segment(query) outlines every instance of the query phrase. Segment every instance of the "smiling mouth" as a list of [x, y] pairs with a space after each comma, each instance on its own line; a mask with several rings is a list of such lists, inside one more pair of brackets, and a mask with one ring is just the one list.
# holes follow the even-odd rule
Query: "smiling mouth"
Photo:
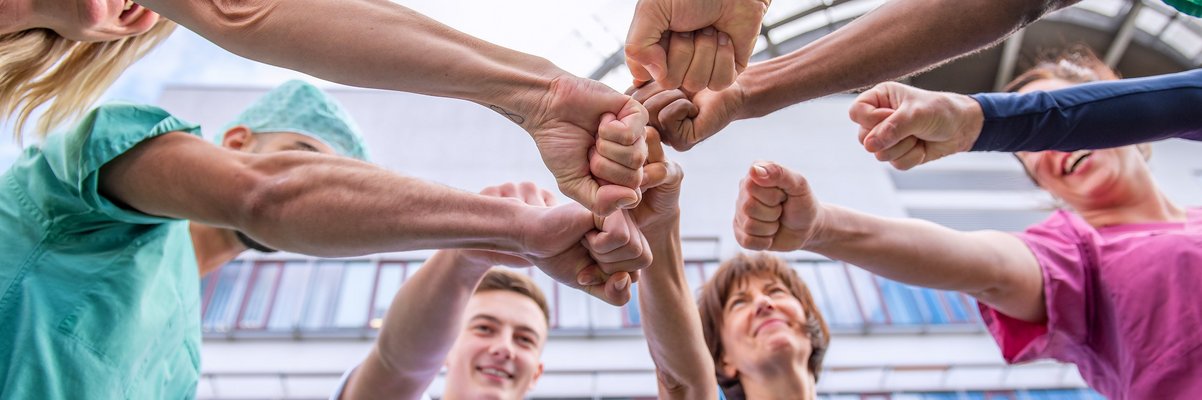
[[764, 322], [764, 323], [757, 327], [753, 333], [753, 337], [758, 337], [761, 332], [766, 328], [773, 325], [777, 324], [787, 326], [789, 325], [786, 321], [778, 319], [773, 319]]
[[1063, 175], [1069, 175], [1076, 171], [1082, 164], [1082, 163], [1092, 155], [1093, 151], [1079, 151], [1073, 153], [1064, 160], [1064, 165], [1062, 169]]
[[505, 371], [499, 369], [486, 367], [477, 367], [476, 370], [481, 373], [489, 376], [498, 378], [504, 380], [510, 380], [514, 378], [513, 375]]

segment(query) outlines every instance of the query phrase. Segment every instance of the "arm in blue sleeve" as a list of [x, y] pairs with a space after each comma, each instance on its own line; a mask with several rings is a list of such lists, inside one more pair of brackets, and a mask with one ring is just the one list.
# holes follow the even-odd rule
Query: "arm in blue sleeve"
[[1172, 138], [1202, 140], [1202, 69], [1144, 78], [1089, 83], [1047, 92], [1015, 93], [984, 93], [971, 96], [981, 104], [984, 116], [984, 124], [972, 151], [1036, 151], [1049, 150], [1070, 151], [1113, 147]]

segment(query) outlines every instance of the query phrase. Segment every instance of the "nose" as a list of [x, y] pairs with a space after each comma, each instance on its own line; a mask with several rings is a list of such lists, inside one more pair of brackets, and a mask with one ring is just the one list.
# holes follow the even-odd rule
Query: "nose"
[[757, 316], [764, 315], [772, 312], [775, 308], [773, 299], [769, 296], [763, 294], [759, 294], [754, 298], [755, 311]]
[[501, 360], [509, 360], [513, 358], [514, 350], [511, 342], [507, 340], [497, 339], [491, 345], [489, 349], [489, 353], [493, 358]]

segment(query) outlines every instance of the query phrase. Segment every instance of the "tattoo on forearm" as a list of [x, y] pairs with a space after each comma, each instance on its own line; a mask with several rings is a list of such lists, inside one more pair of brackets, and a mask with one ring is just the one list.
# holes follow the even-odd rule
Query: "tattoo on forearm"
[[513, 122], [520, 125], [525, 122], [525, 118], [522, 116], [504, 109], [498, 106], [494, 105], [487, 106], [492, 110], [504, 116], [509, 119]]

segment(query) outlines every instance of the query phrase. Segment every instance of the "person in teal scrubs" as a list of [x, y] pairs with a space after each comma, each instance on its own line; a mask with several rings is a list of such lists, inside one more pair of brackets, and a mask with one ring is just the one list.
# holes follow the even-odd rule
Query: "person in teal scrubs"
[[[75, 129], [49, 136], [41, 146], [28, 149], [0, 179], [0, 313], [0, 399], [169, 399], [194, 397], [200, 369], [199, 276], [231, 260], [247, 248], [280, 249], [320, 256], [342, 256], [423, 248], [459, 247], [500, 249], [524, 257], [556, 278], [617, 304], [629, 300], [629, 276], [621, 270], [641, 262], [627, 260], [619, 265], [595, 262], [580, 240], [591, 230], [628, 229], [626, 213], [615, 213], [597, 225], [590, 211], [575, 203], [554, 208], [529, 206], [502, 199], [476, 195], [392, 173], [361, 161], [367, 156], [354, 124], [338, 104], [313, 86], [295, 80], [273, 90], [245, 111], [224, 133], [220, 148], [200, 139], [199, 127], [152, 106], [108, 103], [90, 112]], [[640, 249], [606, 243], [627, 252]], [[592, 276], [592, 287], [576, 283]]]

